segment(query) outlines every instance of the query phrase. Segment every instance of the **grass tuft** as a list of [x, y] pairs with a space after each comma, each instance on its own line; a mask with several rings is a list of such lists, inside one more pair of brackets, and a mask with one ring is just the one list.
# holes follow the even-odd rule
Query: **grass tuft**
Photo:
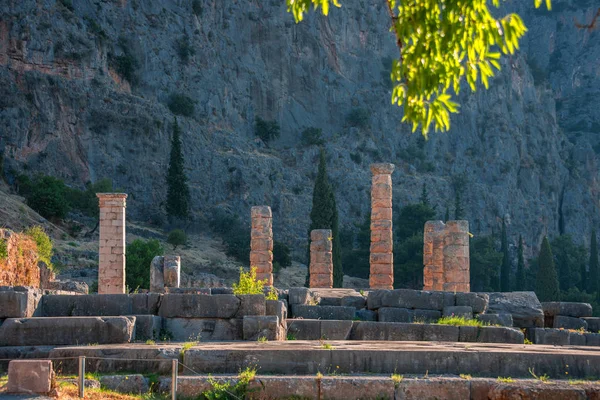
[[479, 320], [475, 319], [467, 319], [463, 317], [452, 316], [450, 317], [442, 317], [435, 323], [443, 325], [460, 326], [478, 326], [476, 327], [490, 326], [489, 324]]

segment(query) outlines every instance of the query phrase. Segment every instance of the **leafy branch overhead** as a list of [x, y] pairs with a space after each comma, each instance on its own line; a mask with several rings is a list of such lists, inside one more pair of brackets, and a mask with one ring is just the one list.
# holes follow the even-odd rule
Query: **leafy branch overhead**
[[[387, 2], [391, 23], [390, 31], [394, 32], [401, 57], [393, 62], [391, 78], [394, 85], [391, 102], [404, 108], [403, 120], [412, 123], [414, 132], [420, 126], [425, 137], [433, 124], [436, 131], [447, 131], [450, 127], [450, 113], [458, 112], [459, 105], [451, 99], [459, 94], [462, 78], [466, 79], [472, 91], [476, 91], [476, 84], [479, 80], [487, 89], [495, 68], [499, 71], [501, 54], [513, 54], [519, 47], [519, 40], [527, 30], [518, 14], [510, 14], [498, 19], [493, 17], [487, 4], [488, 0], [381, 0]], [[340, 0], [286, 0], [288, 12], [292, 13], [298, 24], [312, 6], [327, 16], [330, 5], [341, 7]], [[536, 9], [545, 1], [547, 9], [551, 9], [551, 0], [533, 0]], [[500, 7], [500, 0], [490, 0], [494, 7]]]

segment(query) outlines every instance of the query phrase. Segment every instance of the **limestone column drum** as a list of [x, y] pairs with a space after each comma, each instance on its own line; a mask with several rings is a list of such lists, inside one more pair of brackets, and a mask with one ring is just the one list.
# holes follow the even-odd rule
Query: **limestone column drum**
[[272, 212], [270, 206], [255, 206], [251, 208], [251, 238], [250, 267], [257, 267], [257, 280], [266, 280], [266, 285], [273, 286], [273, 245], [272, 222]]
[[393, 256], [392, 211], [392, 180], [391, 175], [395, 168], [393, 164], [389, 163], [371, 164], [372, 180], [371, 203], [371, 235], [370, 258], [370, 276], [369, 281], [371, 289], [393, 289]]
[[332, 251], [333, 247], [332, 242], [332, 231], [327, 229], [311, 230], [310, 257], [310, 273], [309, 288], [333, 288], [333, 270]]
[[125, 267], [126, 263], [125, 220], [125, 211], [127, 194], [121, 193], [96, 193], [99, 199], [100, 217], [99, 263], [98, 282], [98, 294], [121, 294], [125, 293]]

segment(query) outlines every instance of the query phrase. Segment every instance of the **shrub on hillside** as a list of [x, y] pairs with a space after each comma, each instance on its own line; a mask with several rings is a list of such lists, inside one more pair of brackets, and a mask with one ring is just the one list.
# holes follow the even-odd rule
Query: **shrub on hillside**
[[306, 129], [302, 132], [301, 141], [304, 146], [321, 145], [325, 143], [325, 141], [322, 136], [322, 129], [318, 128], [311, 127]]
[[64, 218], [70, 208], [67, 197], [68, 189], [62, 180], [49, 176], [37, 176], [32, 179], [24, 175], [20, 175], [18, 178], [19, 193], [23, 195], [26, 199], [27, 205], [46, 218]]
[[241, 262], [247, 263], [249, 259], [250, 247], [250, 228], [242, 223], [237, 215], [231, 215], [221, 209], [217, 209], [212, 212], [212, 217], [209, 223], [210, 228], [216, 233], [221, 236], [226, 247], [226, 254], [235, 258]]
[[173, 93], [170, 97], [168, 103], [168, 107], [172, 113], [183, 116], [188, 117], [192, 116], [194, 112], [195, 103], [193, 99], [183, 94], [177, 93]]
[[34, 226], [27, 229], [24, 233], [35, 241], [37, 249], [38, 259], [44, 262], [50, 269], [54, 269], [51, 261], [53, 254], [53, 244], [50, 238], [43, 229], [42, 227], [38, 226]]
[[370, 114], [368, 110], [361, 108], [355, 108], [350, 111], [347, 116], [347, 122], [350, 126], [355, 127], [363, 128], [367, 127], [370, 121]]
[[275, 120], [267, 121], [257, 116], [255, 119], [255, 134], [262, 140], [266, 143], [280, 136], [280, 126]]
[[174, 250], [180, 245], [185, 245], [187, 241], [187, 236], [185, 232], [180, 229], [176, 229], [171, 231], [168, 235], [167, 242], [173, 246], [173, 250]]
[[145, 241], [140, 239], [137, 239], [127, 246], [126, 253], [126, 284], [130, 291], [140, 288], [145, 289], [149, 289], [150, 281], [150, 267], [152, 260], [155, 256], [163, 255], [164, 250], [159, 241], [155, 239]]

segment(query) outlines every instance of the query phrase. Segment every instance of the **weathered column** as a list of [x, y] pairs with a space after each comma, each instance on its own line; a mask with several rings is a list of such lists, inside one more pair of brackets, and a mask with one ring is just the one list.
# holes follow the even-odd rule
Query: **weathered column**
[[273, 286], [273, 268], [272, 266], [273, 256], [272, 212], [270, 206], [254, 206], [251, 210], [251, 224], [252, 222], [251, 234], [250, 267], [257, 267], [257, 279], [262, 280], [267, 280], [266, 285]]
[[447, 231], [444, 240], [444, 283], [443, 290], [454, 292], [470, 292], [470, 267], [469, 244], [469, 228], [468, 221], [465, 220], [447, 221]]
[[126, 256], [125, 252], [126, 248], [125, 239], [125, 211], [127, 194], [121, 193], [96, 193], [99, 199], [100, 215], [100, 234], [99, 257], [98, 290], [98, 294], [120, 294], [125, 293], [125, 274]]
[[311, 230], [310, 257], [310, 275], [309, 288], [332, 288], [333, 286], [332, 234], [333, 231], [326, 229]]
[[171, 288], [179, 288], [180, 284], [180, 256], [165, 256], [164, 259], [163, 269], [164, 279], [164, 286]]
[[392, 182], [391, 175], [394, 170], [394, 165], [390, 163], [371, 164], [372, 180], [371, 203], [371, 236], [370, 259], [370, 288], [377, 289], [393, 289], [393, 261], [392, 206]]
[[439, 291], [470, 292], [470, 270], [469, 247], [468, 221], [461, 220], [459, 221], [449, 221], [445, 224], [441, 221], [427, 221], [424, 230], [424, 251], [423, 255], [424, 265], [424, 290]]

